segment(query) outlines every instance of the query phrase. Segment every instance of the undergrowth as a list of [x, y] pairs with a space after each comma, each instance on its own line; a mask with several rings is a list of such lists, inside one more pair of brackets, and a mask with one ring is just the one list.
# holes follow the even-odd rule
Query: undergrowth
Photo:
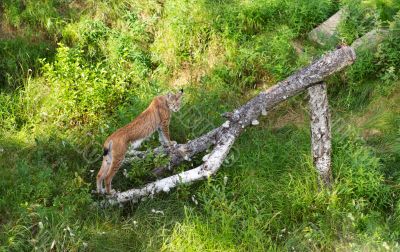
[[[207, 1], [90, 1], [31, 1], [5, 0], [0, 5], [0, 58], [0, 204], [0, 251], [310, 251], [398, 251], [400, 208], [399, 197], [400, 131], [399, 70], [400, 60], [400, 6], [395, 0], [357, 1]], [[387, 28], [389, 33], [374, 52], [358, 50], [356, 62], [344, 71], [327, 79], [333, 124], [333, 169], [334, 182], [330, 190], [318, 188], [317, 177], [310, 155], [310, 140], [306, 97], [301, 95], [276, 108], [260, 121], [260, 125], [246, 129], [235, 144], [227, 162], [216, 176], [134, 204], [102, 208], [96, 204], [100, 199], [92, 195], [96, 173], [100, 165], [102, 143], [108, 135], [143, 111], [154, 96], [183, 87], [185, 91], [183, 108], [172, 117], [171, 137], [181, 144], [221, 125], [221, 113], [232, 110], [264, 89], [287, 77], [325, 52], [328, 48], [318, 48], [307, 40], [307, 33], [342, 7], [348, 8], [349, 12], [340, 26], [338, 36], [344, 43], [350, 43], [373, 28]], [[150, 156], [146, 159], [123, 167], [112, 183], [115, 188], [123, 190], [142, 185], [152, 179], [148, 174], [152, 168], [168, 161], [165, 156]], [[190, 162], [185, 162], [178, 170], [190, 169], [200, 163], [201, 157], [196, 157]], [[141, 149], [153, 148], [158, 145], [157, 136], [152, 136]]]

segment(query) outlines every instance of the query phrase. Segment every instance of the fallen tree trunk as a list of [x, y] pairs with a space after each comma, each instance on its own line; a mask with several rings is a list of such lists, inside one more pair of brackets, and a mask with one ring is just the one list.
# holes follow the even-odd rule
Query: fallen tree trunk
[[[133, 189], [123, 192], [119, 192], [108, 198], [109, 204], [115, 204], [138, 200], [142, 197], [146, 197], [163, 191], [167, 192], [172, 188], [180, 184], [199, 180], [207, 177], [217, 172], [237, 137], [245, 127], [255, 122], [259, 115], [263, 112], [271, 109], [281, 102], [315, 84], [321, 82], [325, 78], [351, 64], [355, 61], [356, 56], [353, 48], [346, 46], [329, 53], [323, 56], [318, 60], [267, 90], [262, 92], [244, 105], [230, 113], [226, 113], [225, 117], [229, 119], [221, 126], [194, 140], [190, 141], [186, 144], [180, 144], [168, 149], [156, 148], [155, 153], [164, 151], [171, 156], [171, 161], [170, 166], [174, 166], [198, 153], [202, 152], [214, 144], [214, 148], [204, 163], [196, 168], [150, 183], [139, 189]], [[128, 159], [135, 155], [143, 156], [147, 154], [142, 152], [134, 152], [130, 151], [127, 155]]]
[[[340, 70], [344, 67], [352, 63], [355, 59], [355, 55], [354, 50], [349, 47], [344, 47], [324, 56], [319, 60], [283, 81], [263, 92], [241, 107], [233, 112], [225, 113], [225, 117], [234, 121], [239, 121], [240, 114], [248, 114], [248, 118], [243, 117], [242, 121], [244, 128], [252, 121], [251, 118], [257, 118], [260, 112], [269, 110], [277, 104], [314, 84], [319, 82], [331, 74]], [[166, 167], [158, 168], [154, 174], [159, 175], [164, 171], [179, 164], [185, 160], [189, 160], [193, 156], [204, 151], [217, 141], [218, 135], [223, 127], [223, 125], [185, 144], [178, 144], [170, 148], [159, 147], [153, 150], [154, 154], [159, 154], [163, 153], [169, 155], [171, 159], [170, 164]], [[135, 160], [135, 158], [143, 158], [147, 153], [133, 150], [128, 150], [126, 157], [123, 163], [128, 164]], [[260, 101], [265, 101], [263, 106]], [[260, 106], [253, 106], [257, 104]]]
[[142, 188], [138, 189], [131, 189], [127, 191], [116, 193], [107, 200], [111, 205], [123, 203], [128, 201], [137, 202], [140, 198], [150, 196], [160, 192], [169, 192], [171, 188], [173, 188], [180, 184], [188, 183], [204, 179], [211, 175], [216, 173], [229, 151], [240, 131], [237, 128], [235, 131], [226, 133], [219, 141], [214, 149], [210, 154], [207, 160], [203, 164], [196, 168], [162, 179], [156, 181], [148, 184]]
[[[153, 170], [153, 174], [157, 176], [161, 176], [167, 171], [181, 163], [183, 160], [189, 161], [191, 157], [192, 157], [199, 153], [204, 151], [213, 144], [215, 144], [217, 140], [217, 135], [223, 126], [214, 129], [200, 137], [190, 141], [185, 144], [177, 144], [169, 148], [165, 148], [161, 146], [153, 150], [152, 152], [157, 155], [161, 154], [165, 154], [169, 156], [171, 160], [169, 164], [165, 167], [159, 167]], [[123, 164], [128, 164], [132, 162], [138, 158], [144, 158], [149, 152], [142, 152], [131, 149], [127, 151], [125, 159], [123, 160]]]

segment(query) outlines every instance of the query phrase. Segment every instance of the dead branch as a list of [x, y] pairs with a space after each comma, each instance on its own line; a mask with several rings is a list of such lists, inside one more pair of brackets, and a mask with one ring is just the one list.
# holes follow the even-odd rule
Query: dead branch
[[[184, 160], [189, 160], [192, 156], [204, 151], [213, 144], [215, 147], [203, 164], [193, 169], [150, 183], [139, 189], [133, 189], [123, 192], [119, 192], [108, 198], [108, 202], [112, 204], [123, 203], [129, 201], [136, 201], [142, 197], [146, 197], [162, 191], [166, 192], [180, 184], [187, 183], [203, 179], [217, 172], [230, 149], [236, 139], [240, 134], [242, 130], [256, 120], [263, 111], [267, 111], [283, 101], [303, 91], [307, 88], [320, 82], [325, 78], [332, 74], [341, 70], [355, 61], [356, 56], [353, 48], [345, 46], [323, 56], [318, 60], [282, 81], [267, 90], [262, 92], [257, 96], [239, 108], [229, 114], [229, 119], [221, 126], [194, 140], [190, 141], [186, 144], [180, 144], [168, 149], [162, 148], [155, 149], [155, 153], [163, 151], [171, 156], [171, 166], [177, 165]], [[136, 154], [131, 151], [127, 154], [127, 160]], [[142, 156], [147, 153], [141, 153]]]

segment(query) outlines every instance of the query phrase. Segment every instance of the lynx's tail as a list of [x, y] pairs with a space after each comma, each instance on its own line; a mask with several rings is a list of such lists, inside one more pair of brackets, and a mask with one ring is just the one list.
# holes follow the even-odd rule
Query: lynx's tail
[[103, 150], [103, 156], [110, 155], [111, 153], [112, 145], [112, 141], [110, 141], [108, 147], [104, 147]]
[[111, 140], [108, 145], [108, 147], [105, 147], [103, 150], [103, 159], [106, 158], [108, 167], [110, 164], [111, 166], [112, 156], [112, 147], [113, 141]]
[[103, 152], [103, 159], [101, 167], [97, 176], [97, 191], [98, 193], [102, 193], [103, 191], [103, 181], [107, 174], [111, 166], [112, 160], [112, 141], [110, 141], [108, 145], [108, 147], [104, 147]]

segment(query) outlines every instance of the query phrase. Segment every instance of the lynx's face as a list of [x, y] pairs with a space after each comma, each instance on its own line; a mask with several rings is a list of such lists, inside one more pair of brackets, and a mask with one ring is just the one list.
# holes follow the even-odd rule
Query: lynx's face
[[174, 94], [170, 93], [167, 94], [167, 102], [168, 106], [171, 111], [175, 112], [179, 111], [179, 110], [181, 106], [181, 102], [183, 93], [183, 89], [181, 89], [178, 93]]

